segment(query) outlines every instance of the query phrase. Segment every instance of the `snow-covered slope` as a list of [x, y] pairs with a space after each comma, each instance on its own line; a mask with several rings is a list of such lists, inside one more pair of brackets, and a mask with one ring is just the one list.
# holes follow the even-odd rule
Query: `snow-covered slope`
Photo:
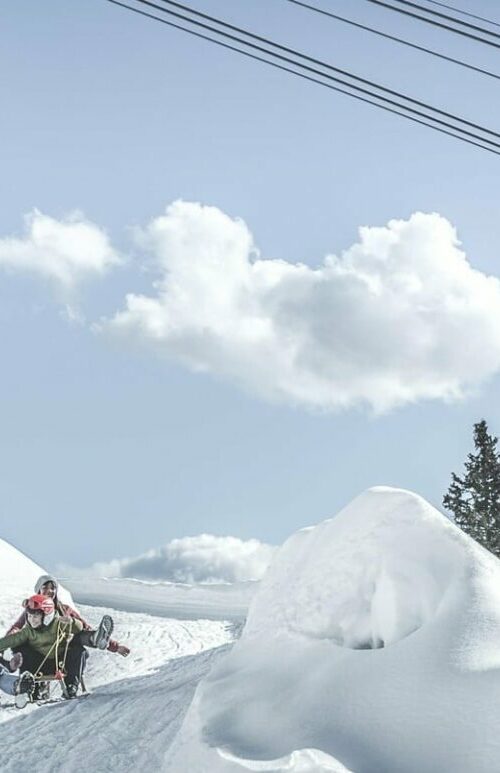
[[[42, 773], [77, 771], [83, 764], [96, 772], [126, 773], [140, 768], [168, 773], [236, 773], [247, 770], [285, 773], [492, 773], [500, 769], [500, 562], [477, 545], [420, 497], [398, 489], [376, 488], [360, 496], [333, 519], [294, 534], [280, 550], [253, 599], [242, 638], [230, 647], [249, 598], [239, 589], [212, 591], [129, 582], [98, 583], [79, 588], [88, 601], [101, 605], [81, 608], [87, 618], [96, 622], [106, 608], [116, 620], [116, 636], [130, 646], [133, 654], [126, 660], [106, 652], [93, 652], [87, 676], [93, 695], [78, 701], [24, 710], [0, 709], [0, 734], [3, 770], [14, 772], [29, 767]], [[0, 598], [0, 625], [7, 626], [42, 569], [0, 541], [0, 581], [9, 590]], [[77, 602], [81, 601], [77, 585], [71, 585]]]
[[252, 603], [243, 636], [200, 685], [183, 726], [166, 756], [166, 770], [196, 773], [250, 770], [319, 772], [346, 769], [361, 773], [490, 773], [500, 768], [500, 563], [421, 498], [405, 491], [379, 487], [362, 494], [332, 520], [294, 534], [280, 550]]
[[0, 538], [0, 558], [1, 576], [3, 582], [27, 584], [33, 586], [37, 578], [43, 573], [41, 568], [29, 558], [9, 543]]
[[241, 621], [246, 618], [250, 602], [258, 587], [258, 582], [245, 582], [221, 585], [217, 584], [201, 584], [191, 585], [167, 582], [153, 582], [127, 578], [75, 578], [66, 580], [66, 584], [79, 603], [95, 606], [107, 605], [119, 610], [135, 612], [145, 612], [152, 615], [182, 619], [204, 619]]
[[[147, 770], [161, 770], [159, 763], [181, 723], [198, 682], [227, 644], [233, 641], [237, 624], [224, 620], [224, 606], [221, 598], [217, 606], [221, 619], [204, 619], [203, 609], [198, 598], [199, 619], [170, 619], [164, 615], [165, 607], [155, 587], [145, 583], [140, 593], [130, 598], [129, 583], [115, 585], [108, 597], [96, 587], [96, 594], [106, 607], [78, 606], [89, 623], [96, 624], [104, 612], [112, 613], [115, 623], [114, 636], [132, 649], [127, 659], [108, 652], [91, 651], [86, 676], [87, 686], [93, 691], [90, 696], [77, 701], [39, 707], [29, 706], [21, 712], [15, 709], [11, 697], [0, 692], [0, 740], [2, 747], [1, 771], [17, 771], [29, 768], [39, 773], [46, 772], [82, 770], [82, 761], [96, 773], [111, 770], [115, 773], [125, 773], [141, 767]], [[46, 571], [6, 542], [0, 540], [0, 580], [3, 590], [0, 600], [0, 631], [4, 631], [20, 613], [22, 600], [32, 593], [35, 580]], [[160, 609], [160, 617], [145, 613], [144, 609]], [[210, 603], [209, 612], [215, 618], [214, 603]], [[69, 593], [63, 590], [63, 599], [71, 601]], [[54, 686], [55, 695], [59, 694], [58, 687]], [[186, 596], [184, 588], [179, 598]]]
[[[119, 681], [99, 687], [89, 697], [35, 709], [32, 713], [19, 712], [15, 719], [0, 726], [0, 737], [2, 750], [1, 773], [17, 773], [28, 770], [38, 773], [79, 773], [86, 770], [95, 773], [135, 773], [139, 770], [154, 773], [163, 769], [165, 751], [177, 733], [198, 682], [224, 653], [224, 649], [214, 649], [192, 656], [173, 659], [151, 674]], [[188, 773], [187, 769], [180, 768], [176, 773]]]

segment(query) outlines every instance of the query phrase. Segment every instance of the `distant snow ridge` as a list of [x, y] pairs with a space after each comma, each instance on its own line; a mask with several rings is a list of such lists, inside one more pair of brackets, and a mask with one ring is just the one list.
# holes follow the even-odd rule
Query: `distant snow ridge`
[[331, 520], [296, 533], [279, 550], [252, 603], [243, 636], [200, 686], [182, 729], [166, 760], [167, 771], [188, 770], [193, 773], [253, 770], [280, 772], [347, 770], [363, 773], [485, 773], [500, 770], [500, 563], [418, 495], [402, 490], [377, 487], [362, 494]]

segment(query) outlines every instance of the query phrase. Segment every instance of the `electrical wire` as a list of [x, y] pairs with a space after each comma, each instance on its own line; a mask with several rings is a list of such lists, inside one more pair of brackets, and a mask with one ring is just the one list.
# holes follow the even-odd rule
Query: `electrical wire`
[[[365, 0], [365, 1], [385, 8], [415, 19], [425, 22], [431, 25], [454, 33], [459, 35], [476, 41], [495, 48], [500, 49], [500, 44], [495, 42], [448, 25], [433, 19], [428, 18], [415, 13], [392, 5], [382, 0]], [[496, 33], [488, 33], [492, 35]]]
[[405, 6], [413, 8], [444, 19], [481, 33], [489, 35], [500, 39], [500, 34], [499, 34], [488, 29], [457, 18], [444, 13], [427, 8], [424, 6], [411, 0], [392, 0]]
[[500, 80], [500, 75], [498, 74], [447, 55], [441, 53], [398, 37], [373, 28], [364, 24], [355, 21], [302, 1], [303, 0], [288, 0], [286, 1], [306, 9], [342, 22], [357, 28], [367, 31], [384, 38], [396, 42], [425, 53], [495, 79]]
[[485, 17], [480, 16], [455, 7], [446, 3], [440, 2], [437, 0], [427, 0], [427, 2], [437, 6], [443, 7], [461, 14], [487, 23], [496, 27], [500, 27], [500, 23], [489, 19]]
[[[395, 97], [399, 98], [437, 114], [495, 137], [500, 138], [500, 133], [443, 110], [371, 81], [307, 55], [263, 37], [198, 11], [173, 0], [159, 0], [162, 4], [180, 8], [195, 16], [208, 20], [220, 26], [234, 30], [254, 40], [262, 41], [267, 45], [318, 65], [330, 71], [335, 72]], [[286, 62], [302, 68], [314, 74], [341, 84], [359, 92], [373, 96], [386, 103], [400, 107], [412, 113], [446, 126], [473, 136], [478, 136], [464, 130], [461, 126], [454, 126], [440, 119], [409, 106], [400, 104], [389, 98], [379, 94], [375, 95], [367, 89], [328, 74], [284, 56], [273, 51], [217, 29], [209, 25], [158, 5], [150, 0], [135, 0], [135, 2], [148, 6], [193, 25], [197, 26]]]
[[[298, 67], [357, 91], [381, 101], [441, 125], [472, 138], [496, 147], [500, 147], [497, 143], [487, 138], [479, 136], [458, 126], [454, 125], [388, 98], [342, 80], [272, 51], [239, 38], [175, 12], [161, 7], [149, 0], [135, 0], [143, 5], [148, 6], [192, 24], [254, 49]], [[309, 61], [317, 62], [328, 69], [340, 72], [384, 91], [392, 93], [403, 98], [422, 105], [427, 109], [443, 114], [457, 122], [472, 126], [485, 133], [498, 137], [500, 135], [496, 132], [430, 106], [399, 94], [366, 80], [307, 56], [296, 53]], [[194, 15], [212, 20], [221, 26], [239, 30], [248, 37], [261, 40], [280, 49], [297, 53], [290, 49], [285, 47], [224, 22], [197, 11], [172, 0], [160, 0], [164, 3], [185, 9]]]
[[[199, 32], [185, 27], [129, 5], [118, 0], [105, 0], [110, 3], [159, 22], [171, 27], [238, 53], [244, 56], [264, 63], [277, 69], [287, 72], [307, 81], [313, 82], [326, 88], [343, 94], [359, 101], [367, 103], [378, 108], [429, 128], [499, 156], [500, 152], [494, 148], [500, 148], [499, 144], [489, 139], [472, 134], [460, 128], [450, 125], [451, 131], [440, 127], [409, 115], [375, 101], [330, 84], [306, 74], [269, 60]], [[423, 115], [430, 121], [439, 122], [439, 119]], [[411, 110], [406, 105], [398, 105], [403, 110]], [[380, 95], [372, 94], [375, 99], [381, 99]], [[470, 135], [477, 140], [471, 139], [463, 135]], [[299, 67], [304, 67], [299, 63], [292, 63]], [[352, 84], [346, 84], [348, 88], [352, 88]], [[323, 77], [330, 77], [324, 74], [319, 73]], [[246, 41], [240, 41], [247, 45]]]

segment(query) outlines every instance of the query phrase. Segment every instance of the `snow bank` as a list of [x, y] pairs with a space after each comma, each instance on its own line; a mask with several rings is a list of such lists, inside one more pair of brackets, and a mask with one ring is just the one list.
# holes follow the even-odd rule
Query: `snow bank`
[[[39, 566], [24, 554], [6, 541], [0, 539], [0, 584], [2, 591], [0, 598], [0, 634], [2, 635], [19, 616], [22, 610], [22, 601], [33, 594], [36, 581], [43, 574], [47, 574], [46, 570]], [[59, 590], [59, 598], [66, 603], [73, 603], [69, 592], [62, 585]]]
[[463, 570], [464, 554], [468, 548], [468, 540], [445, 518], [421, 498], [408, 493], [380, 487], [369, 491], [356, 499], [332, 520], [298, 532], [286, 542], [274, 567], [251, 609], [245, 631], [248, 637], [263, 636], [272, 628], [276, 632], [292, 633], [321, 640], [327, 640], [340, 646], [356, 649], [370, 649], [390, 645], [410, 634], [432, 619], [448, 591]]
[[243, 636], [199, 688], [181, 732], [167, 757], [166, 770], [195, 773], [250, 770], [283, 771], [327, 771], [344, 769], [365, 773], [488, 773], [500, 767], [500, 563], [421, 498], [409, 492], [379, 487], [363, 493], [333, 519], [294, 534], [281, 548], [252, 603]]

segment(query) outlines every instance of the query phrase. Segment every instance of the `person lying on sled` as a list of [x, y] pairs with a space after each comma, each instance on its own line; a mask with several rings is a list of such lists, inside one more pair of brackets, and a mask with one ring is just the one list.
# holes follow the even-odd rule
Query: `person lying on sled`
[[28, 599], [25, 606], [26, 624], [16, 632], [0, 638], [0, 652], [8, 648], [22, 650], [24, 669], [35, 675], [54, 676], [60, 671], [64, 673], [64, 697], [71, 698], [76, 696], [85, 661], [80, 656], [80, 649], [70, 647], [71, 638], [84, 629], [80, 620], [59, 615], [52, 598], [37, 594]]
[[[82, 646], [97, 647], [96, 641], [96, 637], [88, 636], [84, 632], [92, 633], [94, 630], [81, 616], [78, 611], [69, 605], [59, 601], [58, 596], [58, 582], [56, 578], [50, 575], [42, 575], [35, 584], [34, 591], [37, 594], [41, 594], [53, 599], [57, 611], [63, 616], [78, 619], [83, 625], [83, 633], [75, 636], [73, 646], [80, 644]], [[109, 652], [117, 653], [125, 657], [129, 655], [130, 649], [126, 646], [110, 638], [109, 638], [106, 648]], [[21, 629], [26, 621], [26, 614], [24, 611], [7, 632], [7, 635], [15, 632]], [[112, 633], [112, 628], [107, 632], [109, 637]]]

